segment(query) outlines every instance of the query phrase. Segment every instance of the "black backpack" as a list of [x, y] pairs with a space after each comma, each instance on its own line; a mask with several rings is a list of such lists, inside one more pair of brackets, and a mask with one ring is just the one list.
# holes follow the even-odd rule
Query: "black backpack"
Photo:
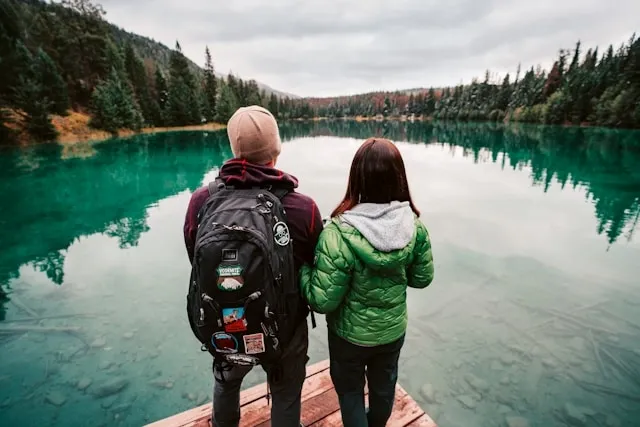
[[276, 365], [283, 351], [296, 329], [309, 313], [308, 306], [301, 297], [295, 273], [291, 237], [281, 199], [290, 191], [285, 189], [258, 188], [242, 189], [226, 185], [219, 177], [209, 185], [209, 196], [198, 214], [198, 225], [187, 304], [187, 310], [192, 330], [202, 344], [201, 350], [210, 352], [214, 357], [214, 363], [237, 365]]

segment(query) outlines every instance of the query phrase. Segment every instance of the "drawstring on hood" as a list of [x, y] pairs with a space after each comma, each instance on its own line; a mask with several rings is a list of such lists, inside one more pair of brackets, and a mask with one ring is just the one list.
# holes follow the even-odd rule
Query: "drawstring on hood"
[[413, 239], [416, 231], [415, 216], [408, 202], [394, 202], [384, 204], [362, 203], [357, 205], [352, 209], [342, 214], [342, 220], [357, 229], [368, 242], [377, 250], [383, 252], [390, 252], [405, 248]]

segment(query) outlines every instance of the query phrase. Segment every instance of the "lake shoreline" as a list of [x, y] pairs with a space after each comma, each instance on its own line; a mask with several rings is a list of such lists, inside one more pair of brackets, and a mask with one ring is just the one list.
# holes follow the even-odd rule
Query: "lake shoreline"
[[152, 134], [166, 132], [191, 131], [215, 131], [225, 129], [226, 125], [218, 123], [208, 123], [200, 125], [196, 125], [172, 127], [146, 127], [136, 131], [129, 129], [121, 129], [115, 134], [106, 131], [93, 128], [89, 125], [91, 119], [89, 115], [79, 112], [72, 112], [67, 116], [52, 116], [52, 122], [58, 134], [56, 142], [64, 145], [105, 141], [114, 138], [121, 138], [144, 134]]
[[396, 116], [356, 116], [334, 117], [321, 117], [305, 118], [289, 119], [292, 121], [312, 121], [316, 122], [325, 121], [344, 121], [367, 122], [399, 122], [424, 123], [439, 122], [462, 123], [490, 123], [508, 125], [523, 124], [541, 126], [557, 126], [565, 128], [569, 128], [573, 127], [580, 128], [598, 128], [611, 129], [636, 130], [633, 128], [629, 128], [605, 126], [601, 126], [586, 122], [576, 124], [569, 122], [558, 124], [552, 124], [511, 120], [506, 119], [501, 121], [487, 120], [464, 120], [436, 119], [431, 116], [424, 117], [422, 116], [394, 115]]
[[44, 144], [53, 142], [68, 146], [106, 141], [115, 138], [124, 138], [144, 134], [151, 134], [169, 132], [192, 131], [216, 131], [226, 129], [226, 125], [214, 122], [197, 125], [170, 127], [144, 127], [139, 130], [123, 129], [118, 130], [115, 134], [107, 131], [94, 128], [90, 126], [91, 116], [83, 112], [74, 111], [70, 111], [67, 116], [51, 115], [51, 122], [58, 135], [54, 141], [34, 141], [26, 131], [22, 125], [20, 118], [16, 113], [12, 116], [13, 122], [11, 127], [16, 134], [17, 146], [27, 146]]
[[138, 131], [127, 129], [121, 129], [115, 135], [108, 132], [94, 129], [89, 129], [81, 134], [71, 133], [61, 133], [56, 141], [61, 144], [72, 144], [100, 142], [115, 138], [125, 138], [138, 135], [147, 134], [152, 134], [168, 132], [195, 131], [216, 131], [226, 129], [226, 125], [218, 123], [209, 123], [201, 125], [195, 125], [175, 127], [149, 127], [143, 128]]
[[[115, 138], [124, 138], [144, 134], [152, 134], [170, 132], [193, 131], [216, 131], [226, 129], [226, 124], [212, 122], [199, 125], [194, 125], [170, 127], [145, 127], [137, 131], [129, 129], [121, 129], [115, 134], [91, 127], [90, 124], [91, 116], [83, 112], [72, 111], [66, 116], [53, 115], [51, 121], [58, 135], [54, 142], [67, 146], [81, 144], [102, 142]], [[279, 120], [280, 123], [291, 122], [330, 122], [334, 121], [371, 122], [430, 123], [438, 120], [431, 117], [399, 115], [386, 117], [379, 115], [374, 116], [319, 117]], [[20, 125], [14, 126], [14, 130], [18, 132], [18, 144], [22, 146], [37, 145], [47, 142], [34, 142], [26, 132], [22, 130]], [[517, 124], [545, 125], [536, 123], [532, 123], [509, 120], [495, 122], [486, 120], [475, 121], [441, 120], [445, 122], [474, 123]], [[566, 128], [574, 127], [583, 128], [591, 128], [602, 127], [588, 123], [574, 124], [569, 122], [564, 124], [554, 125]], [[608, 129], [620, 129], [618, 128], [604, 127]]]

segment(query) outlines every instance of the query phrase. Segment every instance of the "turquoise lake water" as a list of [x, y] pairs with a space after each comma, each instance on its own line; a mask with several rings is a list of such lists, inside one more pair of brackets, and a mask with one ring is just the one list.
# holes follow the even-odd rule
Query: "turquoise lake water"
[[[405, 159], [412, 192], [432, 237], [436, 276], [430, 288], [408, 292], [409, 327], [400, 365], [400, 383], [442, 427], [527, 425], [532, 426], [639, 426], [640, 421], [640, 238], [637, 231], [640, 214], [640, 132], [610, 130], [458, 124], [320, 122], [282, 125], [283, 151], [278, 166], [300, 179], [300, 190], [315, 198], [324, 216], [329, 214], [343, 195], [351, 159], [360, 143], [369, 136], [384, 136], [396, 141]], [[200, 349], [188, 326], [185, 307], [189, 264], [183, 242], [182, 225], [190, 193], [214, 177], [220, 165], [232, 156], [225, 132], [169, 133], [67, 147], [52, 145], [0, 150], [0, 425], [5, 426], [139, 426], [207, 402], [211, 397], [210, 359]], [[327, 358], [325, 322], [319, 315], [318, 328], [310, 332], [310, 364]], [[246, 379], [245, 388], [265, 380], [259, 368]]]

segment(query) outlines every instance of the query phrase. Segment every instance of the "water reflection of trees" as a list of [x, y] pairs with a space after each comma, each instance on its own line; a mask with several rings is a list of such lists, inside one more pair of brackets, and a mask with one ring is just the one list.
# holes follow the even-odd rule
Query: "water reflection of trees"
[[[60, 285], [64, 280], [65, 250], [79, 237], [100, 233], [116, 238], [122, 248], [137, 245], [142, 234], [149, 229], [146, 216], [148, 205], [186, 189], [195, 190], [201, 183], [203, 174], [232, 156], [225, 133], [203, 133], [198, 132], [138, 136], [128, 140], [97, 144], [93, 157], [61, 159], [63, 148], [52, 145], [3, 152], [0, 156], [0, 193], [3, 199], [0, 214], [0, 241], [4, 244], [0, 259], [0, 285], [17, 275], [20, 266], [30, 264]], [[452, 148], [461, 147], [465, 155], [477, 162], [489, 161], [514, 169], [526, 166], [531, 169], [532, 183], [547, 191], [555, 181], [561, 186], [583, 187], [594, 206], [598, 220], [598, 233], [605, 234], [612, 245], [620, 236], [631, 241], [640, 216], [640, 133], [620, 130], [497, 125], [493, 124], [370, 122], [289, 122], [281, 125], [282, 139], [324, 135], [365, 139], [371, 136], [383, 136], [394, 140], [445, 145]], [[4, 317], [0, 300], [0, 319]]]
[[569, 128], [523, 125], [519, 126], [482, 123], [444, 123], [378, 122], [323, 121], [319, 122], [293, 122], [281, 126], [284, 140], [307, 135], [346, 136], [361, 139], [375, 136], [416, 143], [442, 144], [463, 149], [463, 155], [472, 157], [474, 162], [490, 161], [512, 169], [531, 168], [532, 185], [541, 186], [546, 193], [554, 181], [563, 188], [567, 185], [585, 188], [588, 199], [594, 204], [598, 223], [597, 233], [606, 235], [611, 245], [621, 236], [630, 241], [640, 218], [640, 132], [592, 128]]
[[[97, 144], [93, 157], [61, 160], [62, 147], [56, 146], [44, 146], [3, 152], [0, 158], [0, 192], [3, 206], [0, 212], [0, 241], [4, 244], [0, 260], [0, 286], [16, 276], [21, 265], [30, 264], [47, 275], [54, 283], [63, 284], [65, 252], [79, 237], [100, 233], [116, 238], [121, 248], [136, 246], [142, 234], [149, 230], [146, 217], [148, 205], [187, 189], [194, 190], [200, 186], [203, 175], [232, 155], [224, 132], [206, 134], [198, 132], [138, 136], [130, 139]], [[5, 316], [0, 311], [0, 320]]]

